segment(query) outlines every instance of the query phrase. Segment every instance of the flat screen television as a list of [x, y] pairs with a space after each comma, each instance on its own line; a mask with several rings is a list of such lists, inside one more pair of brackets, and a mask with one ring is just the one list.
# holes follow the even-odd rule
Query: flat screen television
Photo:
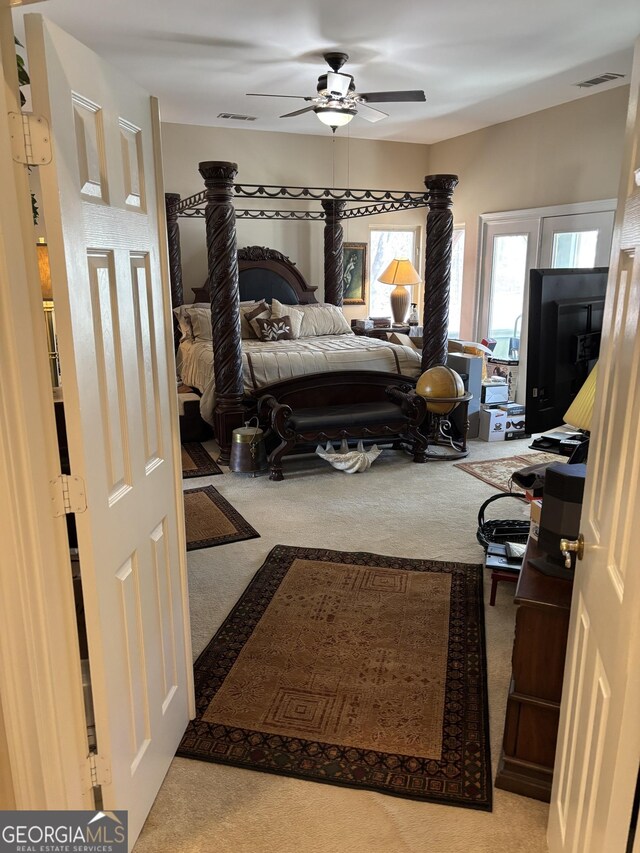
[[599, 353], [608, 270], [602, 267], [585, 269], [530, 269], [526, 382], [526, 432], [530, 434], [544, 432], [562, 425], [565, 413], [597, 360]]

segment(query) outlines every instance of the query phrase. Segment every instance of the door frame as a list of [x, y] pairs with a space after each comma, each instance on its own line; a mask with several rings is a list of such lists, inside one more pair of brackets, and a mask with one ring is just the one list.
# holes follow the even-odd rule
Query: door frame
[[82, 772], [87, 763], [86, 727], [66, 519], [52, 517], [50, 483], [61, 474], [37, 264], [27, 168], [12, 161], [8, 112], [20, 112], [11, 8], [0, 6], [0, 41], [3, 60], [0, 100], [0, 180], [5, 189], [0, 214], [0, 358], [3, 368], [3, 392], [0, 402], [0, 516], [5, 522], [2, 533], [3, 556], [11, 569], [0, 576], [0, 690], [15, 807], [19, 809], [80, 809], [93, 807], [93, 798]]

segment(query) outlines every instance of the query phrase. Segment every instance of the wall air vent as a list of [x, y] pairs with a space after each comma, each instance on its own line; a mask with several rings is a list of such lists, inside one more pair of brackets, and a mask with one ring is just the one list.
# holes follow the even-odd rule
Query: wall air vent
[[257, 117], [247, 115], [227, 113], [223, 112], [223, 113], [218, 114], [217, 118], [228, 120], [243, 121], [255, 121]]
[[623, 74], [608, 72], [605, 73], [573, 85], [582, 88], [586, 88], [595, 86], [621, 78], [626, 76]]

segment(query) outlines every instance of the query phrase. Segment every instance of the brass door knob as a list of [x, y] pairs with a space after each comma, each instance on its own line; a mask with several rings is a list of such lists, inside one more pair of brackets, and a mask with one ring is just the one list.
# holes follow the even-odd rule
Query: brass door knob
[[582, 561], [584, 554], [584, 538], [581, 532], [576, 540], [568, 540], [563, 537], [560, 541], [560, 549], [565, 559], [564, 563], [566, 568], [571, 568], [571, 553], [576, 553], [577, 559]]

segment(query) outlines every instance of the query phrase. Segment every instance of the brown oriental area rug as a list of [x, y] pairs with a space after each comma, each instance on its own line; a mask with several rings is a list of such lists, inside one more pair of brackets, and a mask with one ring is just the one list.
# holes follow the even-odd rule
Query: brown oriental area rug
[[183, 491], [184, 501], [187, 551], [255, 538], [259, 538], [259, 534], [221, 494], [212, 485]]
[[184, 442], [181, 446], [182, 470], [183, 478], [190, 478], [223, 474], [222, 470], [200, 442]]
[[511, 485], [511, 478], [514, 472], [526, 467], [534, 465], [566, 461], [566, 457], [542, 452], [512, 456], [500, 459], [494, 459], [475, 462], [456, 463], [455, 467], [459, 468], [477, 478], [500, 490], [508, 493], [512, 491], [521, 493], [522, 489], [515, 484]]
[[492, 793], [489, 741], [481, 566], [282, 546], [273, 549], [231, 613], [195, 664], [197, 718], [188, 725], [177, 755], [422, 800], [490, 810]]

